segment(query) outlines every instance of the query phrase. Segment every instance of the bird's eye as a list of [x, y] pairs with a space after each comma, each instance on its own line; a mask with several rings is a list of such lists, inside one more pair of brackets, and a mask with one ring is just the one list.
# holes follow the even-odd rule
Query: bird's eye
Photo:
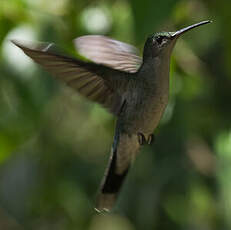
[[166, 36], [159, 36], [156, 38], [156, 42], [157, 40], [158, 45], [162, 45], [166, 43], [168, 40]]
[[156, 41], [159, 43], [157, 44], [161, 44], [163, 39], [164, 38], [160, 36], [156, 38]]

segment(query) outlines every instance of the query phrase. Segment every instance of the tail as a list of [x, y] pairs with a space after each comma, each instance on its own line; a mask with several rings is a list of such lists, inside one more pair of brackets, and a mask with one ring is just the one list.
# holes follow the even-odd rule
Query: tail
[[108, 166], [105, 172], [105, 175], [103, 179], [97, 199], [96, 208], [97, 211], [109, 211], [113, 208], [118, 196], [119, 192], [128, 172], [132, 162], [140, 146], [138, 140], [137, 135], [130, 135], [123, 133], [115, 136], [114, 142]]

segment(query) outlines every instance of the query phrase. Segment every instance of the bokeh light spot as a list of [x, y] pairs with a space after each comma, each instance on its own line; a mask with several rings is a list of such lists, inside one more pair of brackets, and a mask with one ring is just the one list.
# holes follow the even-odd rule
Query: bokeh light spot
[[112, 17], [111, 19], [110, 15], [106, 9], [107, 8], [101, 7], [88, 7], [90, 8], [86, 8], [82, 13], [81, 20], [83, 25], [87, 31], [91, 33], [95, 33], [104, 34], [110, 30], [112, 22]]
[[3, 57], [10, 65], [13, 69], [21, 73], [23, 73], [22, 76], [26, 77], [30, 76], [32, 72], [33, 72], [35, 67], [30, 58], [25, 55], [22, 51], [9, 41], [13, 39], [29, 41], [36, 40], [36, 36], [34, 32], [33, 31], [32, 27], [26, 26], [20, 26], [10, 32], [5, 39], [3, 43]]

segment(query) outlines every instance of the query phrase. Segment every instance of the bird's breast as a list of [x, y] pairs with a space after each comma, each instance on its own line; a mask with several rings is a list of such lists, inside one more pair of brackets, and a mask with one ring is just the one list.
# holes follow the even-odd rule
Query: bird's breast
[[127, 102], [126, 111], [123, 116], [126, 121], [126, 125], [128, 130], [132, 133], [137, 132], [141, 132], [144, 134], [148, 135], [152, 133], [159, 123], [168, 102], [169, 89], [168, 82], [145, 81], [145, 80], [135, 84], [131, 87], [127, 96]]

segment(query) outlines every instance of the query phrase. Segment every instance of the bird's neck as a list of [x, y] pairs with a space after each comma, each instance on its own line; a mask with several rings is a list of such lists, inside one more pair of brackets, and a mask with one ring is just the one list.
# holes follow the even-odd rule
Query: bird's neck
[[156, 57], [151, 57], [143, 63], [140, 70], [142, 77], [146, 78], [150, 81], [158, 82], [162, 82], [163, 81], [168, 83], [169, 79], [170, 60], [170, 57], [162, 57], [158, 56]]

